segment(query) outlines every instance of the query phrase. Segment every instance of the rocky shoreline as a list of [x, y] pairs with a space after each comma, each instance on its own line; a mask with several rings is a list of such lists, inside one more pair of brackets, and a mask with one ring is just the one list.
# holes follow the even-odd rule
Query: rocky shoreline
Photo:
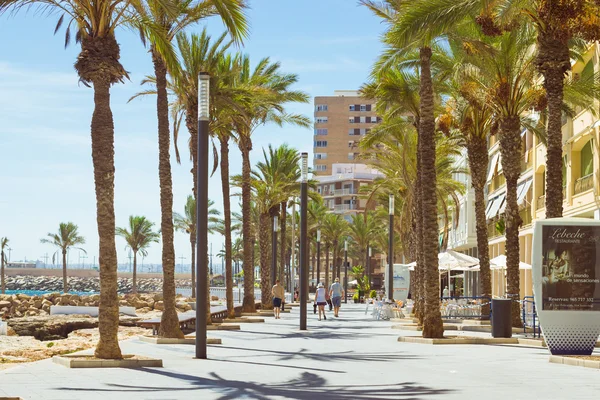
[[[36, 276], [21, 275], [17, 276], [6, 276], [6, 290], [33, 290], [54, 292], [62, 291], [63, 287], [62, 277], [46, 276]], [[100, 288], [100, 282], [98, 277], [69, 277], [68, 280], [69, 291], [78, 292], [99, 292]], [[153, 293], [162, 291], [162, 278], [137, 278], [137, 288], [139, 293]], [[132, 292], [133, 282], [131, 278], [118, 278], [118, 293], [123, 294]], [[176, 280], [176, 287], [191, 287], [191, 280]]]

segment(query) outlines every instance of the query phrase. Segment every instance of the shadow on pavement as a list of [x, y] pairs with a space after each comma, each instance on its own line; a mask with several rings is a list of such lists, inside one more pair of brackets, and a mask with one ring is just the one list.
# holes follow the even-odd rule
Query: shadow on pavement
[[[330, 385], [325, 378], [311, 372], [303, 372], [297, 378], [284, 382], [267, 384], [226, 379], [215, 373], [210, 373], [208, 378], [204, 378], [168, 371], [156, 369], [142, 369], [149, 374], [155, 374], [174, 379], [186, 381], [187, 385], [183, 387], [172, 385], [167, 387], [108, 384], [106, 388], [90, 389], [62, 387], [57, 390], [88, 392], [117, 392], [126, 393], [163, 392], [209, 390], [214, 393], [222, 394], [219, 400], [230, 400], [242, 398], [262, 400], [266, 400], [276, 397], [298, 399], [351, 399], [356, 400], [379, 399], [425, 399], [454, 392], [454, 390], [427, 387], [413, 382], [379, 385], [360, 384], [354, 385]], [[149, 377], [149, 381], [153, 380]]]

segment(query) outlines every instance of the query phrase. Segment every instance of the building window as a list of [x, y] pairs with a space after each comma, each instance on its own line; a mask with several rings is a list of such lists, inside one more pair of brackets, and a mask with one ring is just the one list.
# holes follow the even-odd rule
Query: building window
[[348, 153], [348, 158], [349, 160], [353, 160], [357, 157], [358, 153]]
[[355, 118], [353, 117], [349, 117], [349, 123], [355, 123]]
[[315, 141], [314, 143], [314, 147], [327, 147], [327, 141]]
[[349, 141], [348, 143], [348, 147], [352, 148], [353, 147], [357, 144], [356, 143], [355, 141]]
[[320, 186], [317, 188], [317, 191], [320, 195], [322, 192], [322, 190]]
[[327, 123], [328, 121], [328, 117], [324, 117], [322, 116], [320, 117], [316, 117], [316, 121], [314, 122], [319, 123]]
[[315, 130], [315, 135], [327, 135], [328, 133], [328, 129], [324, 128], [318, 128], [316, 129]]
[[365, 105], [360, 105], [360, 111], [367, 111], [367, 106]]
[[349, 105], [349, 111], [355, 111], [355, 105]]
[[316, 171], [321, 172], [322, 172], [327, 170], [327, 165], [316, 165], [315, 168]]
[[327, 153], [315, 153], [314, 156], [315, 159], [327, 159]]
[[364, 134], [364, 129], [356, 128], [350, 128], [349, 131], [349, 135], [356, 135], [356, 136]]
[[370, 128], [366, 128], [365, 130], [365, 134], [369, 134], [371, 130]]
[[377, 123], [378, 121], [378, 117], [374, 116], [368, 117], [370, 120], [367, 122], [373, 123]]
[[321, 105], [317, 104], [315, 108], [315, 109], [317, 112], [322, 111], [328, 111], [328, 105]]
[[365, 123], [366, 121], [366, 117], [364, 116], [360, 116], [362, 117], [358, 117], [356, 118], [360, 118], [359, 121], [361, 123]]

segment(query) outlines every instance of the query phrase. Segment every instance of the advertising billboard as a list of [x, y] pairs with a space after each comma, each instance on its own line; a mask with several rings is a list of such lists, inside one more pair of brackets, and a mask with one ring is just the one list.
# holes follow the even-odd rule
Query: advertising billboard
[[542, 310], [585, 311], [600, 311], [600, 263], [598, 259], [600, 255], [600, 226], [586, 225], [544, 225], [542, 231]]

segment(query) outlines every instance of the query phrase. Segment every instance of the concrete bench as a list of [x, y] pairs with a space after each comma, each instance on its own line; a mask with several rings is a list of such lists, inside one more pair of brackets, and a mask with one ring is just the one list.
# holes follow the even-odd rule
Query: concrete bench
[[[65, 315], [88, 315], [94, 317], [98, 317], [99, 313], [99, 307], [91, 306], [69, 306], [52, 305], [50, 308], [50, 315], [56, 315], [60, 314]], [[135, 307], [127, 307], [119, 307], [119, 313], [130, 316], [137, 316]]]

